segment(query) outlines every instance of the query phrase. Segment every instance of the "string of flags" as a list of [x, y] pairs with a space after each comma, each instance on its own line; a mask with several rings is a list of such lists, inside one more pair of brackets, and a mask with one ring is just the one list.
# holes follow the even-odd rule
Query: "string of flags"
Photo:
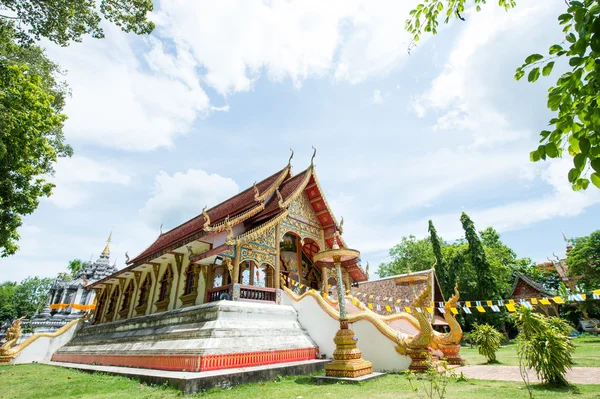
[[[450, 307], [450, 311], [455, 315], [462, 311], [465, 314], [471, 314], [475, 311], [482, 313], [486, 313], [488, 309], [496, 313], [501, 312], [504, 308], [510, 312], [516, 312], [516, 304], [531, 309], [536, 305], [566, 304], [565, 300], [559, 296], [553, 297], [512, 299], [500, 300], [470, 301], [463, 301], [457, 302], [455, 306]], [[404, 311], [408, 313], [415, 311], [421, 313], [425, 311], [432, 314], [436, 308], [443, 315], [446, 311], [445, 306], [447, 302], [430, 302], [429, 307], [401, 306], [402, 301], [409, 301], [405, 299], [378, 296], [374, 294], [355, 292], [354, 296], [363, 300], [369, 309], [380, 311], [383, 309], [390, 313]], [[581, 293], [577, 294], [572, 294], [567, 297], [568, 302], [582, 302], [592, 300], [600, 300], [600, 289], [597, 289], [588, 294]]]
[[[516, 312], [516, 305], [521, 305], [531, 310], [536, 305], [566, 304], [566, 302], [559, 296], [553, 297], [518, 299], [473, 301], [461, 301], [456, 303], [456, 306], [450, 308], [451, 313], [457, 316], [461, 311], [465, 314], [473, 314], [473, 309], [479, 313], [487, 313], [486, 308], [497, 314], [504, 309], [510, 312]], [[352, 301], [356, 307], [360, 303], [372, 310], [376, 310], [380, 312], [384, 309], [389, 313], [398, 313], [402, 312], [411, 313], [416, 312], [421, 313], [425, 312], [433, 314], [436, 309], [443, 315], [446, 311], [445, 307], [446, 302], [430, 302], [430, 306], [426, 307], [405, 306], [401, 303], [409, 299], [404, 299], [389, 297], [384, 297], [368, 293], [356, 292]], [[600, 289], [597, 289], [588, 294], [572, 294], [567, 297], [569, 302], [582, 302], [590, 300], [600, 300]], [[322, 294], [319, 290], [313, 289], [293, 279], [287, 277], [287, 281], [293, 286], [301, 289], [305, 288], [317, 294]], [[346, 290], [346, 294], [350, 294], [350, 290]], [[331, 289], [331, 284], [326, 287]], [[361, 301], [355, 298], [363, 298]]]

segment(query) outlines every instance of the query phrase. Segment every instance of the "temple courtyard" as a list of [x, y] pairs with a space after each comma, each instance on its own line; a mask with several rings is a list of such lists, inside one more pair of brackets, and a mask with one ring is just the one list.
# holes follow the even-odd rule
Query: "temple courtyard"
[[[41, 364], [24, 365], [4, 365], [0, 367], [0, 399], [19, 398], [125, 398], [129, 399], [190, 397], [239, 399], [244, 398], [289, 398], [293, 399], [324, 398], [396, 398], [401, 397], [418, 398], [417, 394], [412, 392], [407, 376], [400, 374], [391, 374], [375, 380], [359, 384], [347, 384], [343, 383], [315, 385], [310, 375], [287, 377], [276, 377], [271, 382], [243, 384], [229, 389], [214, 389], [192, 396], [186, 396], [179, 390], [170, 387], [166, 384], [153, 385], [142, 383], [135, 379], [101, 373], [94, 373]], [[446, 398], [498, 398], [529, 397], [525, 385], [520, 381], [516, 361], [516, 348], [513, 343], [502, 347], [498, 352], [498, 364], [488, 366], [475, 349], [464, 347], [462, 353], [470, 365], [457, 369], [458, 375], [462, 371], [467, 378], [449, 382]], [[535, 397], [546, 398], [600, 398], [600, 337], [581, 337], [576, 339], [577, 348], [574, 354], [575, 366], [567, 378], [576, 382], [565, 388], [559, 388], [533, 383]], [[495, 378], [495, 381], [479, 378]]]

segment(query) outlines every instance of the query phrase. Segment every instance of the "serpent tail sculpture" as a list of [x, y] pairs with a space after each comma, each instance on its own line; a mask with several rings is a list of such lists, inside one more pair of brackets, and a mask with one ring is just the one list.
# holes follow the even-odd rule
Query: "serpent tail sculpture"
[[407, 354], [414, 360], [411, 365], [411, 369], [418, 370], [423, 368], [421, 363], [427, 356], [427, 352], [433, 338], [433, 329], [424, 309], [430, 306], [431, 286], [429, 282], [427, 286], [414, 301], [414, 306], [423, 310], [421, 311], [416, 311], [415, 316], [419, 323], [420, 332], [412, 336], [406, 337], [402, 337], [396, 350], [399, 354]]
[[446, 333], [441, 333], [434, 331], [432, 344], [432, 348], [440, 350], [444, 355], [444, 358], [451, 364], [455, 364], [460, 365], [464, 364], [464, 360], [459, 356], [460, 344], [462, 337], [462, 329], [451, 310], [453, 308], [455, 308], [460, 297], [460, 294], [458, 290], [458, 284], [455, 284], [454, 293], [444, 305], [444, 320], [449, 324], [450, 331]]

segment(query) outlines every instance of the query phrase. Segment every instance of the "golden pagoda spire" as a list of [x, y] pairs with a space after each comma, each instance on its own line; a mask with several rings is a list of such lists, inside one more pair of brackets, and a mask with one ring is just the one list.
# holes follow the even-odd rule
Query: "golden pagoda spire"
[[112, 238], [112, 231], [111, 231], [107, 240], [106, 245], [103, 251], [102, 250], [102, 255], [110, 256], [110, 250], [109, 246]]

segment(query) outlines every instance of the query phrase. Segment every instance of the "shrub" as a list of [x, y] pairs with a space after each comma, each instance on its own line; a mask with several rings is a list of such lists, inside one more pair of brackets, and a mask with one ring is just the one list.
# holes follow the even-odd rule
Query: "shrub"
[[558, 385], [568, 385], [564, 375], [573, 365], [572, 355], [575, 348], [573, 343], [569, 336], [571, 326], [565, 321], [557, 317], [546, 317], [542, 315], [524, 307], [520, 307], [513, 317], [521, 332], [517, 339], [519, 356], [524, 362], [523, 367], [533, 368], [542, 382]]
[[415, 372], [410, 370], [405, 372], [412, 390], [420, 399], [445, 399], [448, 385], [451, 380], [467, 381], [462, 372], [459, 378], [454, 371], [448, 368], [448, 362], [442, 361], [433, 363], [430, 353], [427, 358], [424, 362], [427, 368], [424, 372]]
[[476, 323], [474, 326], [475, 328], [471, 333], [471, 337], [474, 343], [477, 345], [479, 353], [487, 358], [488, 363], [496, 362], [496, 352], [501, 345], [501, 343], [504, 338], [503, 334], [501, 333], [492, 326], [488, 324], [482, 324], [480, 325]]

